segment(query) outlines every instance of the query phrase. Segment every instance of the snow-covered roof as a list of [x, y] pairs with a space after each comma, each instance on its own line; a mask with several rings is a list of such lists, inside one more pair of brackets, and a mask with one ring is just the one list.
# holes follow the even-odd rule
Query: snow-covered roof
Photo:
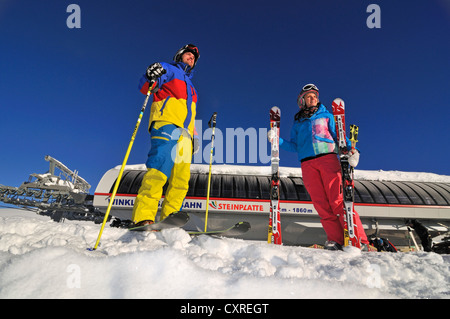
[[[429, 182], [450, 183], [450, 176], [431, 173], [421, 172], [387, 171], [379, 170], [361, 170], [355, 169], [354, 177], [358, 180], [385, 181], [400, 181], [423, 182]], [[271, 176], [271, 170], [270, 165], [264, 166], [227, 165], [211, 165], [212, 174], [232, 174], [263, 176]], [[280, 177], [289, 177], [302, 176], [301, 169], [298, 167], [286, 167], [280, 166]], [[209, 165], [205, 164], [191, 164], [191, 173], [209, 173]], [[127, 165], [126, 170], [146, 170], [145, 164], [139, 164], [135, 165]], [[120, 169], [120, 166], [116, 166], [115, 169]]]

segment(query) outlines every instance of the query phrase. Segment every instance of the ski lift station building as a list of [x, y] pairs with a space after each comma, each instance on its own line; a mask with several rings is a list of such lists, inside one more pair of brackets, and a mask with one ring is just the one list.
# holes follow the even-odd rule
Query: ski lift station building
[[[398, 245], [403, 244], [409, 239], [405, 219], [415, 219], [420, 221], [435, 235], [448, 231], [450, 224], [450, 182], [404, 181], [387, 181], [360, 179], [356, 176], [355, 183], [355, 208], [360, 216], [367, 234], [375, 233], [380, 236], [385, 236]], [[208, 229], [212, 230], [225, 228], [241, 221], [249, 221], [252, 229], [241, 238], [255, 240], [267, 240], [270, 203], [269, 199], [270, 181], [270, 167], [264, 167], [221, 165], [214, 165], [212, 169], [210, 197], [208, 211]], [[307, 245], [324, 242], [326, 237], [321, 225], [319, 217], [304, 186], [300, 168], [280, 168], [281, 184], [280, 194], [281, 204], [281, 227], [284, 245]], [[182, 210], [190, 213], [191, 221], [186, 227], [193, 229], [203, 229], [205, 217], [209, 166], [192, 164], [189, 190], [183, 204]], [[110, 214], [122, 220], [131, 220], [132, 208], [146, 170], [145, 165], [130, 165], [125, 168]], [[93, 205], [105, 213], [120, 167], [116, 167], [106, 172], [100, 181], [95, 191]]]

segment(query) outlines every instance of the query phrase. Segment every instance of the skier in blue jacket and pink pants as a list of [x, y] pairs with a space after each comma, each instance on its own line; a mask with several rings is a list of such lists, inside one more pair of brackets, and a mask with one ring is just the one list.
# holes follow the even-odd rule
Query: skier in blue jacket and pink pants
[[[320, 217], [322, 225], [327, 235], [326, 249], [336, 250], [341, 249], [344, 243], [343, 222], [343, 211], [342, 176], [340, 164], [337, 157], [336, 134], [335, 122], [333, 116], [319, 100], [319, 89], [313, 84], [309, 84], [302, 88], [297, 100], [300, 110], [295, 116], [294, 124], [291, 130], [290, 141], [280, 138], [280, 147], [285, 150], [298, 153], [298, 158], [301, 163], [302, 174], [305, 187], [310, 195], [314, 206]], [[359, 216], [355, 211], [355, 223], [358, 229], [362, 246], [367, 247], [368, 241]], [[359, 159], [359, 152], [355, 151], [349, 159], [350, 164], [355, 167]], [[347, 139], [348, 150], [351, 150], [351, 142]]]

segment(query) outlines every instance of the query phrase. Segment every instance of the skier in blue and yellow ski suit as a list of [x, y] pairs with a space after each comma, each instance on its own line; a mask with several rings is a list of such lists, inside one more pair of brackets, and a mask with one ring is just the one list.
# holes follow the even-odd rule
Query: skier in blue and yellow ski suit
[[150, 85], [157, 81], [156, 91], [153, 95], [153, 102], [151, 106], [149, 130], [151, 137], [151, 146], [146, 164], [148, 170], [144, 177], [134, 204], [132, 219], [136, 225], [140, 226], [153, 223], [157, 214], [159, 202], [162, 196], [163, 186], [169, 181], [164, 200], [162, 204], [160, 220], [164, 219], [170, 214], [180, 210], [189, 187], [190, 167], [193, 150], [194, 127], [196, 113], [197, 93], [191, 80], [193, 75], [192, 71], [199, 57], [199, 50], [195, 45], [189, 44], [182, 47], [175, 55], [173, 63], [155, 63], [149, 66], [146, 73], [142, 78], [140, 84], [141, 93], [147, 94]]

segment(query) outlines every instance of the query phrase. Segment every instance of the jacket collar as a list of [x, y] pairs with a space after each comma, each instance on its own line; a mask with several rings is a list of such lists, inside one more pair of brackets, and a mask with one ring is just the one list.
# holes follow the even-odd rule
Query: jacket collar
[[172, 62], [174, 63], [170, 63], [179, 69], [185, 72], [188, 77], [191, 78], [193, 77], [193, 72], [194, 72], [190, 67], [190, 66], [182, 62]]

